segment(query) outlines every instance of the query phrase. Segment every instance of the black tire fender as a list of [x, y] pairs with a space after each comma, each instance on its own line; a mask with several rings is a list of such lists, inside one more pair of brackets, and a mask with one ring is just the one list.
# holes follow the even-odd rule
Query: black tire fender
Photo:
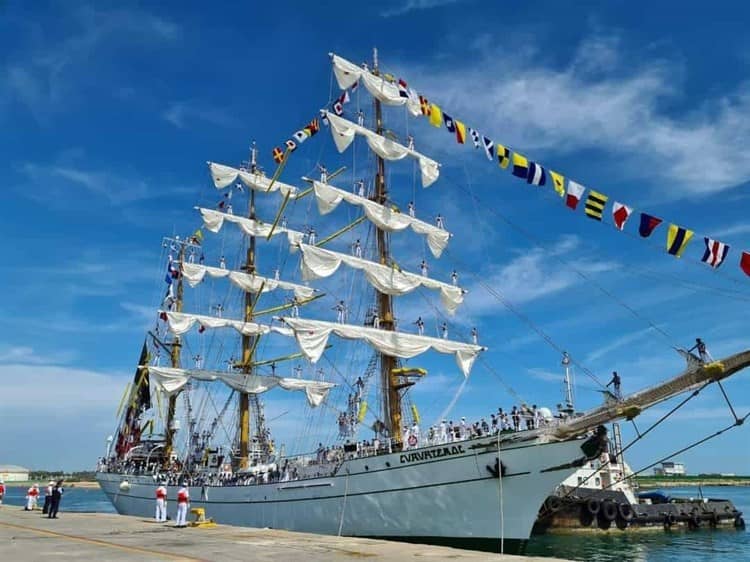
[[670, 526], [670, 527], [676, 523], [676, 518], [675, 514], [670, 512], [671, 513], [666, 513], [664, 517], [664, 523], [666, 526]]
[[606, 501], [601, 504], [601, 514], [603, 518], [611, 522], [617, 517], [618, 509], [617, 504], [610, 501]]
[[553, 513], [559, 511], [562, 506], [562, 500], [557, 496], [550, 496], [545, 500], [545, 505], [548, 510]]
[[597, 499], [593, 498], [589, 498], [586, 502], [586, 508], [590, 514], [594, 515], [598, 514], [601, 508], [601, 504]]
[[634, 516], [634, 512], [633, 508], [630, 504], [626, 503], [622, 503], [618, 505], [618, 514], [620, 518], [627, 522], [631, 521]]

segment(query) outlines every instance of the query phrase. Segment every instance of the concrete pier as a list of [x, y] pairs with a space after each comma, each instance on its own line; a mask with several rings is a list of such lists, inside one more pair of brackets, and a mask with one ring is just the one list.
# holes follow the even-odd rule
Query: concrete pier
[[386, 561], [431, 560], [494, 560], [524, 562], [541, 561], [550, 562], [561, 559], [500, 555], [433, 546], [365, 539], [327, 536], [268, 529], [258, 529], [220, 525], [212, 528], [174, 528], [172, 523], [165, 524], [142, 518], [107, 514], [61, 512], [58, 519], [47, 519], [40, 511], [26, 512], [17, 506], [1, 505], [0, 510], [0, 560], [25, 561], [51, 559], [123, 561], [128, 560], [170, 560], [193, 561], [271, 560], [278, 562], [289, 560], [322, 561], [343, 561], [369, 559]]

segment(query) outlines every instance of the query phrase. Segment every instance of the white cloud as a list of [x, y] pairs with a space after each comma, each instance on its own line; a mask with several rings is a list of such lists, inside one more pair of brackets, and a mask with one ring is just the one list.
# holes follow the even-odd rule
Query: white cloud
[[105, 439], [114, 429], [116, 411], [125, 383], [123, 378], [95, 371], [52, 365], [24, 364], [17, 363], [0, 365], [0, 379], [2, 383], [3, 422], [0, 426], [0, 435], [4, 453], [12, 455], [12, 462], [40, 469], [80, 469], [93, 467], [97, 457], [104, 453]]
[[[495, 313], [503, 306], [500, 297], [514, 305], [522, 304], [544, 298], [561, 292], [584, 281], [573, 269], [561, 268], [553, 256], [569, 256], [579, 247], [580, 241], [576, 236], [563, 236], [558, 243], [549, 248], [533, 248], [500, 267], [494, 267], [482, 274], [483, 280], [470, 285], [465, 312], [469, 316], [484, 316]], [[616, 262], [584, 262], [576, 264], [576, 270], [586, 275], [606, 272], [617, 268]], [[490, 289], [498, 294], [493, 294]]]
[[[681, 65], [675, 61], [640, 56], [638, 63], [612, 38], [593, 37], [581, 43], [577, 52], [565, 66], [548, 64], [531, 46], [515, 51], [511, 39], [504, 47], [504, 53], [514, 52], [514, 56], [498, 56], [496, 42], [475, 42], [480, 53], [459, 65], [443, 64], [408, 71], [412, 83], [420, 90], [469, 124], [481, 123], [487, 136], [503, 133], [502, 141], [536, 159], [552, 152], [569, 153], [579, 150], [605, 151], [613, 156], [619, 173], [652, 183], [668, 181], [679, 182], [679, 189], [671, 190], [669, 197], [704, 195], [724, 190], [750, 180], [750, 146], [744, 141], [750, 133], [750, 84], [745, 84], [678, 115], [670, 110], [670, 101], [681, 98], [680, 79]], [[586, 177], [576, 178], [585, 183]]]
[[386, 18], [388, 17], [399, 16], [414, 11], [426, 10], [443, 6], [456, 3], [460, 0], [405, 0], [397, 5], [386, 9], [381, 12], [381, 16]]
[[595, 350], [586, 355], [584, 362], [586, 364], [590, 364], [605, 356], [609, 355], [615, 350], [627, 345], [631, 344], [636, 341], [643, 338], [652, 333], [653, 328], [649, 327], [645, 329], [623, 335], [615, 339], [604, 345], [597, 345]]
[[198, 121], [221, 126], [229, 127], [233, 126], [237, 123], [230, 114], [218, 108], [203, 107], [193, 102], [182, 101], [184, 102], [173, 102], [162, 114], [162, 118], [176, 127], [182, 129], [188, 128], [191, 121]]
[[160, 43], [173, 42], [179, 38], [182, 30], [178, 24], [150, 13], [136, 9], [104, 9], [87, 6], [82, 6], [65, 12], [56, 22], [58, 30], [68, 28], [69, 32], [60, 41], [45, 41], [54, 34], [36, 28], [36, 21], [29, 36], [34, 40], [28, 47], [21, 50], [11, 59], [15, 62], [7, 67], [4, 74], [0, 73], [0, 91], [6, 90], [9, 97], [23, 104], [38, 120], [50, 110], [60, 109], [70, 103], [72, 95], [80, 88], [79, 69], [84, 69], [91, 76], [91, 68], [109, 45], [125, 44], [132, 47], [154, 42]]

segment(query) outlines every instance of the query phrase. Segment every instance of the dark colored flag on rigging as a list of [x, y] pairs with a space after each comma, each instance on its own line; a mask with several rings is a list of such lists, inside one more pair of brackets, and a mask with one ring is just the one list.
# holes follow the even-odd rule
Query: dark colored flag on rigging
[[704, 238], [706, 249], [702, 258], [702, 261], [715, 269], [721, 266], [725, 259], [729, 251], [729, 245], [723, 243], [704, 236]]
[[444, 112], [443, 113], [443, 117], [445, 126], [448, 131], [454, 133], [455, 131], [455, 124], [453, 119], [449, 115]]
[[641, 218], [640, 222], [639, 231], [640, 236], [646, 238], [650, 236], [654, 230], [662, 221], [660, 218], [646, 214], [647, 213], [641, 213]]
[[741, 257], [740, 263], [740, 267], [746, 275], [750, 276], [750, 253], [743, 251]]
[[487, 157], [491, 162], [494, 157], [494, 144], [492, 140], [484, 136], [482, 138], [483, 143], [483, 147], [485, 151]]
[[543, 167], [535, 162], [529, 162], [529, 169], [527, 179], [527, 183], [535, 185], [542, 186], [546, 184], [546, 173]]

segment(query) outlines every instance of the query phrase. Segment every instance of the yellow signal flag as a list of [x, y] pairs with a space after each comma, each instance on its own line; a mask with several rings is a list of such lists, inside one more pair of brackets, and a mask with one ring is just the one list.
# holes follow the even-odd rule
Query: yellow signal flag
[[509, 167], [511, 153], [509, 149], [500, 143], [496, 143], [496, 152], [498, 160], [498, 164], [500, 168], [505, 169]]
[[413, 418], [415, 423], [419, 424], [421, 420], [420, 417], [416, 404], [412, 404], [411, 407]]
[[464, 144], [466, 139], [466, 127], [464, 123], [458, 120], [454, 120], [456, 131], [456, 139], [459, 144]]
[[367, 413], [368, 405], [366, 401], [362, 401], [360, 404], [357, 418], [359, 423], [363, 422]]
[[430, 109], [430, 124], [436, 127], [441, 128], [443, 125], [443, 118], [442, 111], [439, 106], [433, 103]]
[[565, 196], [565, 189], [564, 184], [565, 180], [564, 176], [554, 171], [550, 170], [550, 175], [553, 181], [553, 185], [555, 190], [561, 198]]

